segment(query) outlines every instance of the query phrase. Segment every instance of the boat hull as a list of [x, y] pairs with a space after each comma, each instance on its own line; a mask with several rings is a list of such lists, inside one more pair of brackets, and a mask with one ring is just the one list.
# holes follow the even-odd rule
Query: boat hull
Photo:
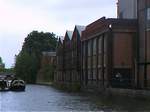
[[25, 91], [25, 86], [13, 86], [9, 89], [12, 91]]

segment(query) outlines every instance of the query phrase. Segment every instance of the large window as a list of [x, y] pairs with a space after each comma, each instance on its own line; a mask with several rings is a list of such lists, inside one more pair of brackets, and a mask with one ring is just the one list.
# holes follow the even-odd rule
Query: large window
[[83, 56], [82, 58], [84, 59], [82, 59], [83, 69], [85, 69], [85, 65], [86, 57], [85, 59], [86, 53], [86, 45], [84, 41], [82, 44], [82, 48], [83, 52], [82, 50]]
[[150, 8], [147, 8], [147, 28], [150, 29]]
[[102, 67], [102, 54], [99, 54], [98, 59], [98, 66], [99, 68]]
[[87, 55], [86, 54], [86, 46], [84, 45], [86, 45], [84, 41], [83, 46], [83, 56]]
[[106, 66], [107, 54], [106, 56], [107, 52], [107, 37], [105, 35], [104, 40], [104, 58], [103, 56], [104, 60], [103, 58], [104, 62], [104, 66]]
[[100, 55], [102, 52], [102, 37], [99, 37], [98, 42], [98, 49]]
[[93, 68], [96, 68], [97, 61], [96, 56], [95, 54], [93, 57]]
[[91, 71], [92, 70], [88, 69], [88, 80], [91, 80]]
[[91, 47], [92, 41], [90, 39], [88, 42], [88, 56], [91, 56], [92, 51], [91, 53]]
[[108, 52], [107, 51], [107, 37], [105, 35], [104, 40], [104, 53]]
[[96, 80], [97, 78], [96, 73], [96, 69], [93, 69], [93, 79]]
[[96, 45], [97, 47], [96, 40], [97, 40], [96, 37], [93, 41], [93, 68], [97, 67], [96, 66], [96, 56], [97, 52], [95, 51], [97, 51], [96, 47], [97, 49]]
[[92, 42], [90, 39], [88, 42], [88, 68], [91, 68], [91, 62], [92, 50], [91, 48]]
[[147, 8], [147, 20], [150, 20], [150, 8]]
[[99, 52], [98, 59], [98, 67], [101, 67], [102, 65], [101, 66], [102, 62], [102, 36], [100, 36], [98, 40], [98, 54]]
[[93, 41], [93, 55], [96, 55], [96, 37]]
[[102, 80], [101, 74], [102, 76], [102, 69], [99, 69], [98, 72], [98, 80], [102, 81], [100, 80]]
[[91, 57], [89, 55], [88, 60], [88, 68], [91, 68]]

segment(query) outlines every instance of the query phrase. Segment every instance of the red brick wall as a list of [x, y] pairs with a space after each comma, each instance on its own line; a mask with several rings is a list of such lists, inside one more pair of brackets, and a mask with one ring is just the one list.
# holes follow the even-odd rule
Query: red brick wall
[[147, 34], [147, 61], [150, 62], [150, 31], [148, 31]]
[[[150, 29], [147, 33], [147, 62], [150, 62]], [[150, 86], [150, 65], [148, 65], [147, 68], [147, 81], [148, 79], [147, 84], [149, 88]]]
[[114, 67], [131, 67], [132, 65], [132, 60], [133, 62], [132, 58], [133, 52], [132, 47], [133, 49], [132, 45], [133, 47], [132, 42], [133, 37], [132, 33], [116, 33], [114, 34], [113, 43], [113, 59]]

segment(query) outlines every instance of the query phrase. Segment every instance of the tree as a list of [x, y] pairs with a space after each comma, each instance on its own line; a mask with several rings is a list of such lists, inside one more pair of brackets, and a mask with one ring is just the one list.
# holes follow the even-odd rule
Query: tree
[[15, 72], [13, 70], [15, 69], [11, 68], [5, 68], [5, 64], [3, 62], [1, 56], [0, 59], [0, 73], [3, 74], [4, 73], [13, 74]]
[[3, 62], [1, 56], [0, 59], [0, 66], [1, 72], [3, 68], [4, 69], [5, 68], [5, 64]]
[[22, 47], [22, 49], [18, 55], [17, 57], [16, 55], [15, 71], [17, 76], [23, 79], [29, 83], [35, 83], [36, 79], [36, 76], [38, 71], [40, 67], [40, 64], [43, 50], [44, 51], [55, 51], [56, 47], [57, 39], [55, 35], [56, 34], [50, 33], [46, 33], [35, 31], [33, 31], [26, 37]]
[[0, 64], [2, 64], [2, 58], [0, 56]]

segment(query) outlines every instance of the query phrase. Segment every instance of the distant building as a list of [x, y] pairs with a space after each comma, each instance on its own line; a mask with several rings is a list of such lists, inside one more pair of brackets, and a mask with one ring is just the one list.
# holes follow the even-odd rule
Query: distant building
[[73, 31], [66, 31], [66, 32], [63, 42], [63, 49], [64, 55], [63, 53], [64, 65], [63, 63], [64, 69], [64, 73], [63, 71], [64, 75], [64, 82], [66, 83], [70, 83], [72, 79], [71, 75], [72, 77], [72, 67], [71, 66], [72, 62], [72, 58], [71, 55], [72, 57], [71, 50], [71, 46], [72, 48], [71, 42]]
[[60, 37], [57, 45], [56, 53], [57, 57], [56, 60], [57, 58], [56, 63], [57, 63], [56, 66], [56, 70], [57, 70], [55, 75], [54, 78], [55, 82], [64, 83], [68, 83], [70, 82], [72, 73], [71, 73], [72, 71], [71, 66], [72, 62], [71, 53], [71, 40], [73, 32], [74, 31], [66, 31], [65, 35], [63, 39], [61, 38]]
[[81, 62], [81, 35], [82, 31], [84, 31], [86, 27], [84, 26], [76, 25], [74, 29], [71, 41], [72, 48], [71, 50], [72, 54], [71, 52], [72, 56], [72, 66], [71, 64], [72, 68], [72, 83], [80, 83], [81, 77], [81, 65], [82, 67]]
[[62, 82], [64, 81], [64, 72], [63, 74], [64, 68], [64, 59], [63, 54], [64, 56], [63, 49], [63, 40], [62, 39], [64, 38], [59, 38], [56, 49], [56, 73], [54, 77], [54, 81], [57, 82], [57, 81]]
[[118, 15], [117, 13], [118, 18], [131, 19], [136, 19], [137, 17], [137, 0], [118, 0], [117, 7], [118, 13], [117, 11]]
[[80, 83], [81, 75], [81, 38], [82, 31], [85, 30], [85, 26], [77, 25], [76, 25], [74, 29], [74, 31], [66, 31], [66, 33], [63, 40], [59, 39], [57, 47], [57, 53], [56, 51], [57, 57], [57, 74], [55, 76], [55, 81], [60, 83], [69, 84], [78, 84]]
[[50, 63], [51, 64], [55, 63], [56, 53], [57, 52], [42, 52], [43, 58], [43, 63], [45, 60], [45, 63]]
[[42, 56], [40, 70], [38, 72], [37, 79], [37, 83], [49, 82], [50, 80], [50, 75], [51, 75], [50, 73], [47, 77], [47, 74], [43, 74], [45, 73], [45, 67], [50, 65], [55, 66], [56, 66], [56, 52], [42, 52]]

